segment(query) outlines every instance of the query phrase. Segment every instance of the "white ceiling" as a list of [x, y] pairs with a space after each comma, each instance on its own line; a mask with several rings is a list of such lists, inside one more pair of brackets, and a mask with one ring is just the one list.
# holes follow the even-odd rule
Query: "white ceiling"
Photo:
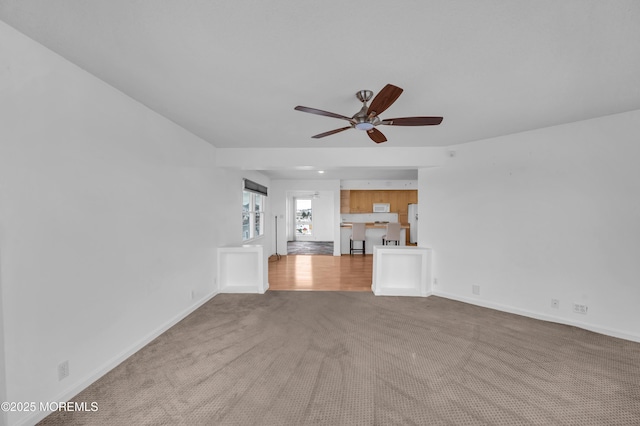
[[441, 126], [417, 127], [378, 127], [390, 140], [384, 146], [407, 147], [446, 146], [627, 111], [640, 108], [640, 0], [544, 0], [408, 1], [357, 0], [295, 1], [287, 0], [181, 1], [0, 0], [0, 19], [217, 147], [371, 147], [374, 143], [363, 133], [354, 129], [318, 140], [309, 136], [347, 125], [345, 121], [293, 111], [297, 104], [351, 116], [362, 106], [353, 94], [362, 88], [377, 92], [388, 82], [406, 90], [382, 118], [422, 115], [444, 116]]

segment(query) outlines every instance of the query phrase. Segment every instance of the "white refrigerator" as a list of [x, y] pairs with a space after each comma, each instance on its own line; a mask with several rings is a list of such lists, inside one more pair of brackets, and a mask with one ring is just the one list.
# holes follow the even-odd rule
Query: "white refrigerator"
[[417, 244], [418, 226], [418, 204], [408, 204], [408, 219], [410, 227], [410, 243]]

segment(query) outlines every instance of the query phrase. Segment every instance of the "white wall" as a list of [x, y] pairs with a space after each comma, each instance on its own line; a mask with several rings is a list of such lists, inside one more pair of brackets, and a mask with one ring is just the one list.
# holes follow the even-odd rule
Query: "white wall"
[[[57, 401], [66, 400], [148, 341], [215, 294], [216, 248], [221, 245], [241, 244], [241, 172], [216, 169], [216, 149], [0, 22], [0, 292], [3, 346], [3, 401]], [[10, 424], [32, 423], [45, 413], [11, 413], [3, 420]], [[58, 382], [57, 365], [66, 359], [70, 363], [70, 376]], [[264, 177], [256, 173], [252, 177], [263, 184]]]
[[[2, 273], [0, 269], [0, 402], [9, 401], [7, 400], [6, 377], [5, 344], [5, 339], [4, 330], [5, 326], [2, 296]], [[7, 425], [7, 413], [0, 410], [0, 425]], [[2, 264], [2, 254], [1, 250], [2, 244], [0, 244], [0, 268]], [[2, 228], [1, 229], [2, 222], [0, 222], [0, 233]], [[0, 234], [0, 239], [2, 238]]]
[[[340, 231], [339, 227], [340, 219], [339, 213], [340, 193], [340, 180], [303, 180], [299, 181], [289, 180], [273, 180], [271, 183], [273, 191], [270, 197], [271, 212], [270, 221], [274, 223], [277, 214], [278, 220], [277, 254], [287, 254], [287, 216], [291, 214], [288, 210], [295, 195], [319, 193], [319, 198], [314, 201], [314, 241], [334, 241], [334, 255], [340, 255]], [[271, 247], [270, 254], [274, 254], [276, 250], [275, 243]]]
[[[556, 320], [612, 335], [640, 341], [640, 285], [640, 167], [640, 110], [463, 145], [455, 147], [456, 154], [443, 167], [419, 170], [420, 212], [419, 245], [434, 248], [434, 277], [439, 281], [433, 288], [435, 294], [542, 318]], [[572, 312], [573, 303], [585, 304], [589, 307], [587, 316]], [[551, 298], [560, 300], [560, 309], [551, 308]], [[480, 285], [480, 296], [472, 295], [472, 285]]]

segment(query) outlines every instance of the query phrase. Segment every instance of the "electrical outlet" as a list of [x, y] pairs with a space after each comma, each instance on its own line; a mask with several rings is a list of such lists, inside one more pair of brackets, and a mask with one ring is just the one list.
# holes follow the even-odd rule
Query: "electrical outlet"
[[551, 307], [555, 309], [559, 309], [559, 300], [557, 299], [552, 299], [551, 302]]
[[58, 365], [58, 377], [59, 381], [60, 381], [69, 376], [69, 362], [67, 359]]
[[190, 292], [190, 296], [191, 300], [193, 300], [195, 296], [195, 293], [193, 289]]
[[583, 314], [587, 314], [588, 310], [588, 306], [586, 305], [574, 303], [573, 306], [573, 312]]
[[480, 286], [478, 285], [472, 285], [472, 293], [475, 295], [479, 295], [480, 293]]
[[436, 278], [433, 279], [433, 284], [436, 285], [438, 285], [438, 279]]

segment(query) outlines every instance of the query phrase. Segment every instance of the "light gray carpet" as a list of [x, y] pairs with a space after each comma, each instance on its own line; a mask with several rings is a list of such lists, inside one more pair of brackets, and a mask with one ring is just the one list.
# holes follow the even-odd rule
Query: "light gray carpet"
[[544, 322], [435, 297], [423, 298], [374, 297], [371, 293], [345, 292], [268, 292], [264, 295], [219, 295], [77, 396], [75, 401], [98, 401], [99, 412], [54, 413], [41, 423], [45, 425], [308, 425], [312, 424], [339, 425], [640, 425], [640, 344], [604, 336], [572, 327]]

